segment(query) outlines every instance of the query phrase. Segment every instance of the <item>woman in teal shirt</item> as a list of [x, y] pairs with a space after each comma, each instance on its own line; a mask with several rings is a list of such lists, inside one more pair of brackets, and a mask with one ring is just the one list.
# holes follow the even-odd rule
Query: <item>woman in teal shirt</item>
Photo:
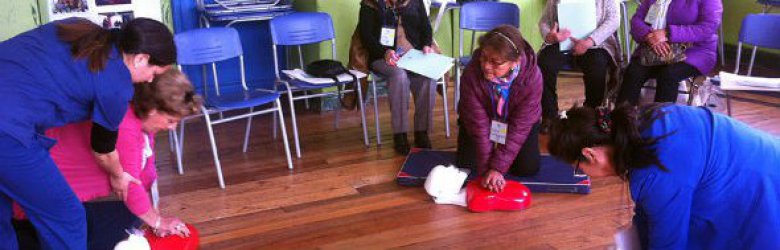
[[128, 183], [137, 181], [122, 171], [115, 149], [117, 130], [133, 94], [133, 83], [149, 82], [176, 62], [176, 51], [172, 35], [165, 25], [150, 19], [139, 18], [126, 23], [123, 29], [107, 30], [84, 19], [69, 19], [46, 24], [0, 43], [0, 154], [0, 248], [18, 248], [11, 222], [11, 200], [19, 202], [38, 231], [44, 249], [86, 249], [86, 222], [83, 207], [60, 173], [49, 155], [47, 150], [56, 142], [42, 135], [46, 129], [89, 119], [93, 119], [92, 147], [99, 165], [110, 174], [112, 187], [119, 196], [124, 198]]
[[640, 108], [624, 106], [611, 112], [584, 107], [574, 108], [565, 113], [565, 117], [554, 122], [550, 135], [549, 149], [551, 154], [577, 165], [590, 176], [618, 176], [628, 181], [635, 208], [633, 224], [637, 229], [643, 248], [658, 249], [780, 249], [780, 155], [780, 140], [729, 117], [713, 113], [706, 108], [657, 104]]

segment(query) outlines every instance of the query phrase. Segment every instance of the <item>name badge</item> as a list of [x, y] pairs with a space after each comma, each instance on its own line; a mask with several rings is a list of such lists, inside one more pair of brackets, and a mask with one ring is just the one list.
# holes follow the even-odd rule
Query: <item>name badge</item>
[[383, 46], [392, 47], [393, 47], [395, 42], [396, 30], [395, 28], [391, 28], [383, 27], [381, 31], [380, 42]]
[[491, 123], [491, 127], [489, 139], [493, 142], [504, 145], [506, 141], [506, 137], [507, 133], [508, 125], [505, 123], [493, 120]]

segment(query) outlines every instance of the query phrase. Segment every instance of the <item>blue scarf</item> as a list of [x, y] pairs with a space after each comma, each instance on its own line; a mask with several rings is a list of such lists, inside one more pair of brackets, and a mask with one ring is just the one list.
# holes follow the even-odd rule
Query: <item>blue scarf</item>
[[504, 112], [508, 105], [510, 88], [512, 84], [519, 74], [520, 70], [520, 65], [518, 64], [517, 66], [512, 68], [511, 72], [505, 77], [496, 77], [490, 80], [491, 86], [493, 90], [493, 95], [491, 95], [491, 100], [493, 104], [496, 109], [497, 116], [505, 120], [508, 112]]

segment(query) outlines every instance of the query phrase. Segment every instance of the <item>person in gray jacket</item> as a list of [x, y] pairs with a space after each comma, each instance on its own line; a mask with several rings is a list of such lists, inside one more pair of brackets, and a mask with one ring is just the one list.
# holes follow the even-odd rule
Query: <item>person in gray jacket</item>
[[[544, 131], [550, 119], [557, 116], [558, 111], [557, 92], [557, 75], [563, 65], [572, 62], [583, 72], [583, 79], [585, 87], [585, 106], [594, 107], [601, 105], [605, 97], [605, 91], [609, 71], [617, 69], [618, 65], [617, 61], [620, 56], [620, 46], [614, 34], [620, 25], [620, 14], [616, 0], [595, 0], [597, 27], [587, 38], [579, 39], [572, 37], [570, 31], [558, 25], [557, 6], [560, 0], [548, 0], [539, 23], [540, 33], [544, 39], [544, 44], [538, 54], [538, 65], [542, 73], [544, 83], [542, 99], [542, 130]], [[573, 45], [572, 49], [567, 51], [560, 51], [560, 43], [566, 40], [571, 40]]]

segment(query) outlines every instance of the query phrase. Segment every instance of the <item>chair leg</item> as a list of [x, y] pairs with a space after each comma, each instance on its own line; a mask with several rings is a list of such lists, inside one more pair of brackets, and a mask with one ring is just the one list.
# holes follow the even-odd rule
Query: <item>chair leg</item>
[[214, 135], [210, 117], [205, 107], [202, 107], [202, 110], [205, 115], [204, 116], [206, 123], [206, 127], [208, 132], [209, 138], [211, 144], [214, 161], [219, 183], [220, 189], [225, 189], [225, 185], [221, 167], [221, 165], [217, 151], [217, 147]]
[[449, 119], [449, 115], [447, 89], [447, 79], [443, 79], [442, 83], [443, 93], [442, 98], [443, 96], [443, 101], [444, 115], [446, 138], [450, 138], [451, 134], [450, 132]]
[[[310, 109], [309, 99], [307, 98], [308, 99], [304, 99], [305, 109], [308, 110]], [[304, 91], [303, 95], [305, 96], [308, 95], [308, 91], [304, 90], [303, 93]]]
[[454, 103], [455, 107], [454, 108], [456, 112], [458, 111], [458, 107], [460, 96], [460, 87], [461, 89], [460, 82], [460, 76], [461, 72], [460, 71], [460, 67], [459, 63], [456, 63], [455, 68], [455, 84]]
[[[278, 98], [275, 102], [275, 106], [277, 107], [277, 112], [275, 112], [279, 115], [280, 119], [280, 123], [279, 124], [281, 128], [286, 157], [288, 165], [288, 169], [293, 169], [293, 167], [290, 150], [289, 143], [287, 135], [286, 127], [284, 123], [283, 114], [281, 107], [281, 103]], [[293, 114], [294, 117], [294, 111], [292, 114]]]
[[689, 86], [688, 89], [688, 94], [687, 105], [689, 106], [693, 106], [694, 103], [693, 102], [695, 98], [698, 94], [698, 87], [697, 87], [695, 82], [693, 81], [691, 81]]
[[173, 130], [168, 131], [168, 139], [170, 150], [171, 152], [175, 152], [175, 146], [173, 137], [174, 137], [173, 133], [175, 133], [175, 129]]
[[273, 113], [272, 124], [272, 131], [273, 139], [277, 139], [278, 138], [277, 133], [278, 129], [277, 125], [278, 127], [277, 119], [278, 121], [278, 115], [277, 113]]
[[186, 124], [182, 123], [180, 125], [180, 130], [178, 135], [179, 139], [179, 147], [181, 152], [183, 153], [183, 147], [185, 136], [185, 125]]
[[[246, 125], [244, 142], [243, 147], [243, 153], [246, 153], [247, 151], [249, 138], [251, 129], [252, 117], [253, 116], [249, 116], [247, 119], [247, 123]], [[254, 112], [253, 111], [253, 107], [250, 107], [249, 112], [250, 113]]]
[[379, 119], [379, 111], [378, 104], [379, 106], [376, 87], [377, 83], [376, 82], [372, 77], [372, 90], [374, 111], [375, 125], [376, 138], [377, 142], [377, 146], [381, 145], [382, 144], [381, 139], [381, 129]]
[[724, 90], [724, 93], [726, 97], [727, 115], [730, 116], [732, 115], [731, 98], [729, 92]]
[[[290, 112], [293, 129], [293, 138], [295, 142], [296, 156], [297, 158], [301, 158], [301, 153], [300, 144], [297, 125], [296, 116], [294, 105], [293, 97], [292, 95], [292, 91], [287, 91], [289, 103], [290, 105]], [[287, 85], [287, 89], [289, 90], [291, 86]], [[280, 118], [282, 117], [280, 114]]]
[[[337, 101], [337, 103], [335, 113], [335, 122], [334, 127], [335, 129], [339, 129], [340, 111], [341, 110], [340, 101]], [[341, 86], [338, 86], [337, 84], [336, 88], [341, 89]], [[337, 95], [337, 100], [338, 98], [338, 93]]]
[[[175, 131], [175, 129], [171, 131], [168, 133], [172, 132], [173, 138], [173, 144], [175, 144], [175, 148], [174, 150], [176, 157], [177, 168], [178, 170], [179, 175], [183, 175], [184, 169], [183, 171], [182, 156], [182, 150], [181, 145], [179, 142], [179, 137]], [[180, 125], [183, 126], [183, 124]]]
[[154, 180], [152, 184], [150, 190], [152, 201], [153, 207], [154, 209], [158, 209], [159, 207], [159, 197], [158, 180]]
[[[355, 84], [356, 88], [359, 107], [361, 114], [361, 122], [363, 133], [364, 144], [367, 148], [370, 145], [368, 135], [366, 119], [365, 110], [362, 94], [362, 87], [360, 82], [356, 82]], [[339, 101], [339, 105], [340, 107], [340, 103]]]

